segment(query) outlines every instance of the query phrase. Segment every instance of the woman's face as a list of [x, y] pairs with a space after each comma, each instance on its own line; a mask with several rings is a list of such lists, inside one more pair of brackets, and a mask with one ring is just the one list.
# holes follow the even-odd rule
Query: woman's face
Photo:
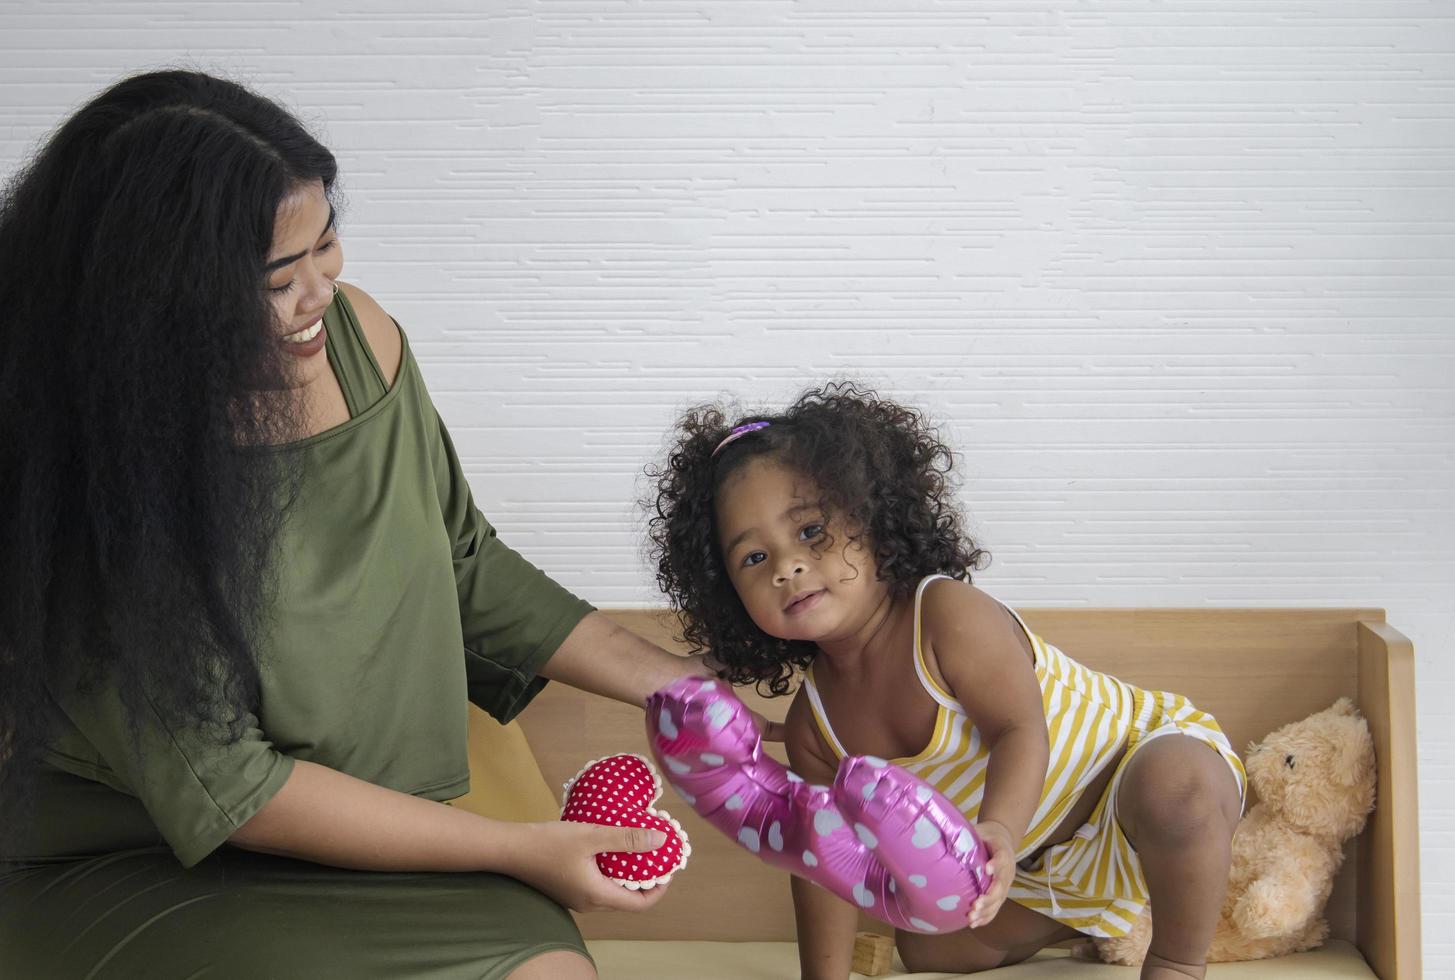
[[321, 316], [333, 300], [334, 282], [342, 270], [343, 257], [334, 222], [334, 212], [325, 195], [322, 182], [315, 180], [298, 185], [279, 205], [272, 246], [267, 257], [266, 287], [273, 312], [277, 340], [295, 367], [292, 384], [302, 388], [328, 371], [324, 350], [325, 335]]

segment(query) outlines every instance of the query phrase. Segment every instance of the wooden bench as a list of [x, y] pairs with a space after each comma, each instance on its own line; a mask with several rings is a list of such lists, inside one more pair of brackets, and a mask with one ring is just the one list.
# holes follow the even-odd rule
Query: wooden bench
[[[1179, 691], [1216, 716], [1239, 751], [1274, 728], [1326, 707], [1342, 695], [1357, 702], [1373, 730], [1378, 762], [1377, 806], [1364, 832], [1352, 843], [1330, 900], [1331, 942], [1323, 951], [1250, 964], [1213, 966], [1209, 978], [1338, 976], [1412, 980], [1421, 976], [1413, 656], [1410, 641], [1387, 625], [1380, 609], [1029, 609], [1021, 610], [1031, 628], [1081, 662], [1147, 688]], [[786, 876], [756, 861], [700, 819], [670, 791], [659, 804], [681, 820], [694, 846], [690, 862], [662, 902], [648, 914], [597, 913], [578, 917], [604, 977], [685, 978], [798, 977], [791, 902]], [[647, 752], [641, 711], [554, 684], [521, 715], [520, 724], [547, 783], [559, 798], [561, 784], [591, 759], [619, 752]], [[1018, 979], [1045, 976], [1134, 976], [1133, 971], [1107, 972], [1065, 960], [1064, 951], [1051, 951], [1034, 960], [986, 974]], [[669, 649], [676, 649], [671, 620], [658, 610], [609, 610], [611, 618]], [[769, 717], [782, 718], [789, 699], [764, 700], [745, 690], [744, 698]], [[889, 931], [866, 918], [863, 928]], [[781, 745], [769, 750], [782, 760]]]

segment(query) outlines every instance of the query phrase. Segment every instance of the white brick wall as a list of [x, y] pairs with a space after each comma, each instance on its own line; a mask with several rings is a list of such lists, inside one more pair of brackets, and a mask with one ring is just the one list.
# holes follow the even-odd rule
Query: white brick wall
[[1449, 4], [1400, 0], [1030, 2], [706, 0], [362, 0], [294, 2], [0, 2], [0, 170], [8, 173], [67, 111], [123, 72], [180, 63], [225, 71], [289, 102], [316, 125], [345, 167], [347, 270], [404, 323], [487, 511], [515, 545], [588, 598], [605, 605], [655, 601], [640, 551], [639, 475], [682, 405], [721, 392], [777, 402], [811, 380], [851, 374], [931, 410], [964, 452], [965, 504], [996, 561], [983, 582], [1012, 603], [1114, 605], [1378, 605], [1415, 641], [1418, 657], [1424, 935], [1429, 976], [1455, 974], [1455, 671], [1446, 655], [1455, 634], [1455, 393], [1454, 268], [1455, 33]]

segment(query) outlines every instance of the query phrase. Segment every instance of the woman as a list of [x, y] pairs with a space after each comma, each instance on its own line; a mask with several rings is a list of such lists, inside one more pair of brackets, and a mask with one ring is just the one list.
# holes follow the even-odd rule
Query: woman
[[0, 604], [0, 851], [13, 861], [0, 880], [0, 975], [61, 977], [595, 977], [567, 908], [645, 909], [661, 896], [624, 890], [596, 873], [594, 852], [655, 847], [643, 832], [578, 824], [503, 824], [440, 804], [466, 791], [466, 697], [506, 721], [551, 678], [632, 703], [701, 663], [675, 657], [616, 627], [502, 545], [477, 508], [400, 329], [362, 289], [336, 282], [343, 263], [331, 202], [336, 162], [285, 110], [237, 85], [194, 72], [160, 72], [123, 80], [74, 114], [8, 188], [0, 224]]

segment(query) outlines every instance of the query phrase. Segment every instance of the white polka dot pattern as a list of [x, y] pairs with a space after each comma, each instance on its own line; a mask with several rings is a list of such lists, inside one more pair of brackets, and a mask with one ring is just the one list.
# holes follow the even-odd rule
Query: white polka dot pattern
[[669, 882], [674, 873], [685, 867], [692, 850], [684, 830], [666, 811], [654, 809], [651, 804], [661, 796], [661, 782], [652, 763], [640, 755], [623, 754], [592, 761], [565, 784], [565, 799], [561, 820], [662, 831], [668, 839], [660, 848], [646, 852], [604, 852], [596, 855], [597, 866], [603, 875], [633, 890], [650, 888]]
[[727, 690], [696, 678], [685, 678], [648, 698], [648, 743], [656, 757], [673, 772], [672, 784], [708, 822], [764, 862], [812, 881], [894, 927], [931, 933], [965, 928], [965, 909], [989, 885], [985, 849], [959, 810], [949, 800], [907, 770], [873, 756], [843, 759], [832, 787], [810, 785], [761, 751], [760, 735], [750, 712]]

